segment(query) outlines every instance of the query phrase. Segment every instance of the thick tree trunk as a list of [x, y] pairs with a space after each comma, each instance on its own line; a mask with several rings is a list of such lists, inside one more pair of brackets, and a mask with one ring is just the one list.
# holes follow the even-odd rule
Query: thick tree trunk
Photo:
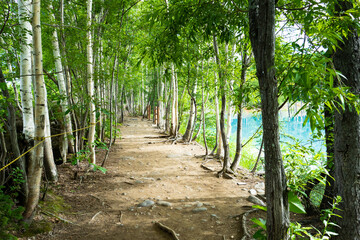
[[[18, 143], [17, 129], [16, 124], [16, 112], [14, 107], [12, 103], [11, 103], [9, 91], [8, 91], [4, 75], [3, 74], [2, 69], [0, 69], [0, 84], [6, 86], [1, 89], [3, 95], [7, 101], [7, 116], [8, 128], [10, 137], [10, 141], [12, 150], [14, 157], [17, 157], [21, 155]], [[22, 173], [24, 180], [21, 184], [20, 200], [23, 205], [26, 201], [28, 194], [28, 188], [26, 170], [25, 160], [22, 156], [22, 158], [15, 162], [16, 167], [18, 167], [22, 172]], [[5, 152], [7, 150], [5, 149], [4, 149]], [[6, 148], [6, 144], [5, 147]]]
[[32, 83], [32, 58], [31, 54], [32, 48], [32, 28], [31, 24], [28, 19], [32, 18], [32, 0], [18, 0], [19, 21], [22, 35], [22, 40], [20, 56], [20, 85], [21, 101], [23, 112], [23, 131], [25, 139], [29, 140], [33, 139], [35, 130], [34, 118], [33, 113], [33, 106]]
[[88, 84], [87, 82], [88, 91], [90, 102], [89, 101], [90, 109], [90, 123], [91, 127], [89, 129], [88, 140], [88, 144], [90, 152], [90, 162], [94, 164], [96, 164], [96, 158], [94, 142], [95, 140], [95, 128], [96, 118], [95, 105], [94, 103], [95, 99], [94, 90], [93, 67], [93, 57], [92, 34], [91, 26], [92, 18], [92, 0], [88, 0], [87, 3], [87, 28], [88, 26], [87, 35], [87, 62], [88, 60], [87, 67], [87, 76]]
[[265, 155], [265, 188], [267, 204], [267, 240], [273, 240], [288, 239], [287, 230], [289, 226], [289, 212], [287, 194], [286, 176], [283, 165], [279, 140], [278, 98], [277, 80], [275, 76], [275, 0], [249, 0], [249, 12], [250, 38], [256, 63], [257, 75], [259, 81], [263, 127], [263, 132]]
[[[342, 202], [339, 206], [341, 210], [340, 215], [342, 217], [337, 220], [340, 227], [338, 230], [339, 236], [335, 239], [360, 239], [360, 147], [360, 117], [354, 106], [346, 104], [345, 109], [339, 108], [335, 113], [335, 139], [334, 146], [335, 188], [336, 194], [342, 196]], [[355, 96], [359, 96], [360, 92], [360, 40], [359, 35], [355, 27], [350, 26], [347, 35], [343, 42], [339, 42], [339, 46], [336, 50], [333, 59], [336, 70], [340, 71], [346, 78], [341, 78], [341, 86], [348, 87]], [[342, 12], [353, 8], [353, 4], [349, 1], [339, 1], [337, 10]]]
[[28, 173], [28, 181], [29, 191], [28, 198], [23, 215], [26, 222], [30, 222], [39, 200], [41, 179], [44, 154], [44, 147], [42, 142], [45, 135], [45, 85], [43, 76], [42, 55], [41, 30], [40, 19], [40, 0], [34, 0], [33, 5], [34, 15], [32, 20], [34, 45], [35, 65], [35, 118], [35, 145], [40, 144], [35, 149], [33, 153], [32, 161], [29, 162]]

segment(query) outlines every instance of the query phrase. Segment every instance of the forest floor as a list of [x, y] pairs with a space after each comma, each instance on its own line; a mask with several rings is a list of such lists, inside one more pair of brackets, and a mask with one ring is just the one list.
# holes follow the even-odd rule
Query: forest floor
[[[208, 240], [239, 239], [243, 238], [242, 219], [241, 214], [250, 209], [252, 204], [245, 199], [250, 195], [249, 190], [263, 187], [263, 180], [254, 176], [245, 170], [239, 170], [237, 178], [231, 179], [217, 178], [216, 174], [221, 168], [221, 162], [214, 160], [205, 163], [203, 158], [196, 157], [204, 154], [204, 148], [196, 143], [187, 145], [183, 143], [172, 144], [150, 121], [129, 117], [121, 127], [121, 136], [112, 147], [105, 165], [107, 170], [106, 174], [99, 172], [87, 172], [69, 164], [59, 166], [60, 180], [47, 194], [40, 210], [44, 213], [51, 212], [51, 208], [55, 206], [52, 202], [56, 199], [63, 199], [59, 206], [61, 210], [56, 213], [57, 217], [47, 217], [43, 214], [38, 214], [36, 221], [43, 219], [54, 221], [53, 228], [49, 233], [37, 235], [29, 239], [87, 239], [163, 240], [173, 239], [170, 234], [160, 228], [155, 222], [163, 224], [176, 232], [180, 240]], [[104, 153], [99, 153], [97, 160], [101, 163]], [[59, 221], [59, 217], [72, 223], [66, 223]], [[200, 167], [203, 162], [210, 170]], [[77, 177], [73, 177], [78, 170]]]

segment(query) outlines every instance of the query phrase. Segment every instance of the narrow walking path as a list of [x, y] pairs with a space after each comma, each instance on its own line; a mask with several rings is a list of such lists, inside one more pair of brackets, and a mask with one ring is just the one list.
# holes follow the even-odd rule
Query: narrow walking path
[[[83, 175], [75, 180], [69, 171], [74, 171], [68, 166], [62, 166], [60, 171], [69, 173], [61, 179], [62, 183], [58, 185], [58, 192], [64, 196], [65, 203], [70, 207], [63, 216], [74, 224], [61, 223], [57, 224], [53, 232], [43, 239], [106, 239], [151, 240], [172, 239], [171, 235], [160, 229], [154, 222], [159, 222], [173, 229], [181, 240], [203, 239], [209, 240], [214, 239], [242, 239], [241, 219], [238, 215], [246, 210], [245, 206], [251, 205], [246, 199], [249, 189], [254, 187], [260, 180], [251, 176], [240, 176], [236, 179], [229, 179], [216, 178], [216, 171], [209, 171], [199, 167], [204, 160], [194, 156], [204, 154], [204, 149], [196, 144], [187, 145], [180, 143], [172, 145], [166, 138], [159, 138], [162, 134], [151, 122], [137, 118], [127, 118], [121, 129], [121, 139], [117, 140], [113, 147], [105, 166], [108, 170], [105, 175], [99, 172]], [[220, 163], [211, 161], [205, 164], [215, 170], [221, 169]]]

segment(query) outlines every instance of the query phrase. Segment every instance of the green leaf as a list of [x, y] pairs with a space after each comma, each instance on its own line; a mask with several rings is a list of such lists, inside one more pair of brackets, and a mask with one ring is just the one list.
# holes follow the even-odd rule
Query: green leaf
[[288, 194], [289, 210], [292, 212], [302, 214], [306, 214], [306, 213], [305, 209], [300, 200], [294, 192], [290, 191], [289, 190]]
[[254, 218], [250, 220], [253, 221], [255, 224], [255, 226], [258, 226], [265, 230], [266, 230], [266, 220], [265, 220], [261, 218], [257, 219], [258, 218]]
[[100, 170], [104, 175], [106, 173], [107, 169], [92, 163], [89, 164], [92, 166], [93, 166], [93, 170], [95, 171]]
[[265, 231], [261, 229], [257, 231], [253, 236], [254, 239], [261, 240], [266, 240], [266, 235], [262, 232]]
[[253, 204], [252, 208], [261, 209], [259, 210], [267, 211], [267, 207], [266, 206], [254, 205]]

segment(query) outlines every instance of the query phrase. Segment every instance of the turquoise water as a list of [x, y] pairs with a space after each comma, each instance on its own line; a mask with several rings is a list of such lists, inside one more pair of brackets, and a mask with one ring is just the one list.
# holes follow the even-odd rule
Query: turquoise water
[[[301, 115], [288, 117], [287, 113], [280, 112], [279, 116], [280, 126], [280, 134], [281, 132], [280, 141], [283, 142], [294, 142], [291, 138], [285, 136], [290, 135], [294, 137], [300, 141], [303, 146], [308, 146], [312, 145], [316, 151], [324, 151], [325, 149], [323, 140], [316, 140], [311, 141], [312, 132], [308, 121], [303, 127], [304, 120], [305, 122], [306, 115]], [[242, 125], [242, 135], [243, 143], [253, 135], [261, 124], [262, 120], [261, 114], [253, 114], [248, 112], [243, 114]], [[237, 119], [233, 119], [232, 123], [231, 134], [231, 141], [235, 141], [236, 137]], [[257, 138], [256, 145], [259, 147], [261, 139]]]

